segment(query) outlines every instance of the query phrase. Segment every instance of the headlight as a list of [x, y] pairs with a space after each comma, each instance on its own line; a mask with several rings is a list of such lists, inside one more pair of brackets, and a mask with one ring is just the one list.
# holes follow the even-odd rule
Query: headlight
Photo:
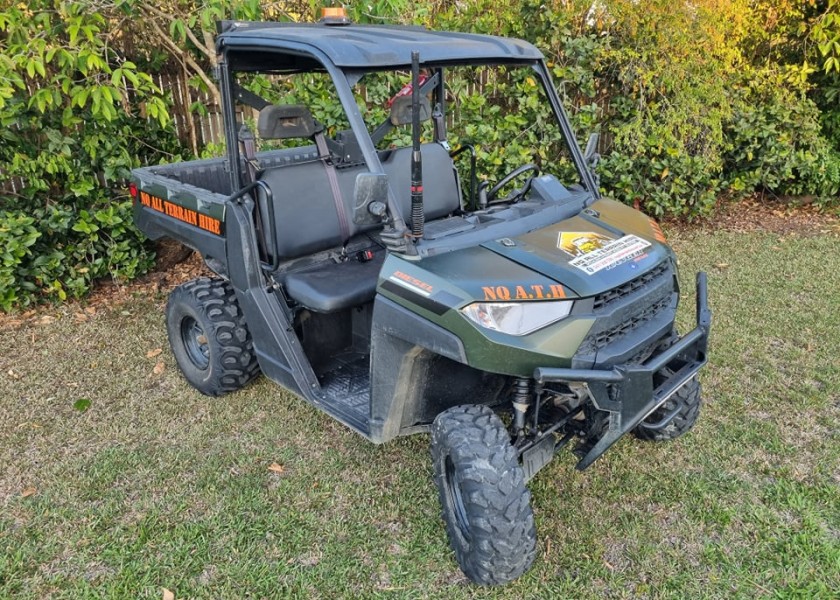
[[564, 318], [570, 313], [573, 301], [545, 301], [543, 302], [508, 303], [490, 303], [478, 302], [464, 307], [461, 311], [466, 317], [478, 325], [484, 328], [512, 335], [522, 336], [549, 325]]

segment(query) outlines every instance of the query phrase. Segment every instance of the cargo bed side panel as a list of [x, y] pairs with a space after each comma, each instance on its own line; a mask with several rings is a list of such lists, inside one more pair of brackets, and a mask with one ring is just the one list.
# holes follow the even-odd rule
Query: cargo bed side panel
[[133, 170], [132, 177], [139, 191], [134, 202], [134, 220], [138, 228], [152, 240], [168, 237], [184, 244], [199, 252], [206, 258], [212, 258], [225, 263], [226, 253], [224, 234], [225, 196], [154, 173], [151, 168]]

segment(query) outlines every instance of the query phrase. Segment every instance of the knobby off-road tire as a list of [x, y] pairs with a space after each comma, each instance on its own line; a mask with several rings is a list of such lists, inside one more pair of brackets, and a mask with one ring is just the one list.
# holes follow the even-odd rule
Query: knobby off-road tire
[[450, 408], [438, 415], [433, 424], [431, 450], [434, 466], [434, 474], [448, 536], [461, 569], [470, 580], [483, 585], [498, 585], [517, 578], [531, 566], [536, 554], [536, 532], [530, 499], [523, 472], [505, 426], [491, 409], [477, 404]]
[[214, 278], [199, 278], [183, 284], [171, 292], [166, 309], [166, 323], [170, 345], [178, 365], [187, 381], [201, 393], [211, 396], [219, 396], [242, 388], [260, 372], [250, 334], [232, 288], [226, 281]]
[[[701, 396], [701, 388], [698, 377], [695, 376], [650, 415], [638, 426], [633, 431], [634, 435], [640, 439], [650, 441], [664, 441], [676, 439], [689, 431], [697, 421], [702, 403]], [[655, 424], [660, 421], [674, 410], [678, 411], [672, 421], [662, 429], [649, 429], [644, 427], [644, 423]]]

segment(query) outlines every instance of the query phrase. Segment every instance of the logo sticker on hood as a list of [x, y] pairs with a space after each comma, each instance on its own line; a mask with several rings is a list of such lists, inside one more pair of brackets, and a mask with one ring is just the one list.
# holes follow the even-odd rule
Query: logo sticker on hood
[[619, 239], [610, 241], [598, 248], [572, 260], [568, 263], [578, 268], [590, 275], [605, 269], [609, 270], [619, 265], [644, 256], [647, 248], [651, 246], [651, 243], [634, 235], [627, 235]]
[[593, 232], [558, 232], [557, 248], [564, 252], [573, 258], [577, 258], [604, 247], [608, 243], [614, 240], [607, 236]]

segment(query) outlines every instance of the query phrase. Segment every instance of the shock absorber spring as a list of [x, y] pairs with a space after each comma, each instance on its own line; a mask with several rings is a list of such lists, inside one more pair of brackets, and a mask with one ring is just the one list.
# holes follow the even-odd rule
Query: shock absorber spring
[[530, 385], [530, 380], [526, 378], [517, 378], [514, 384], [513, 397], [514, 419], [514, 428], [517, 439], [523, 434], [525, 427], [525, 420], [526, 414], [531, 404], [532, 399]]

